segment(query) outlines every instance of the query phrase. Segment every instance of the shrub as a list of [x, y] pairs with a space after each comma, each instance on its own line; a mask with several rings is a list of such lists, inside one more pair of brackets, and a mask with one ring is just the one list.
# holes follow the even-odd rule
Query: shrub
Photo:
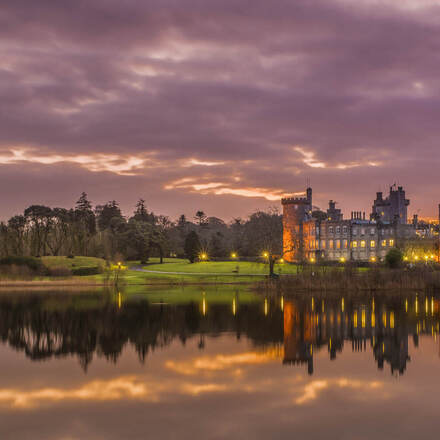
[[45, 273], [45, 267], [39, 259], [33, 257], [13, 256], [8, 257], [0, 258], [0, 266], [24, 266], [28, 268], [32, 271], [39, 273]]
[[77, 268], [73, 268], [72, 270], [72, 274], [76, 276], [80, 276], [95, 275], [102, 273], [103, 271], [102, 267], [81, 267]]
[[68, 277], [72, 275], [72, 271], [69, 269], [65, 267], [54, 267], [48, 269], [48, 275], [54, 277]]
[[386, 265], [390, 268], [399, 268], [403, 261], [403, 252], [396, 248], [392, 248], [386, 255], [385, 260]]
[[8, 279], [32, 279], [35, 274], [35, 272], [30, 269], [26, 266], [20, 266], [12, 264], [10, 265], [4, 265], [0, 266], [0, 272], [1, 278]]

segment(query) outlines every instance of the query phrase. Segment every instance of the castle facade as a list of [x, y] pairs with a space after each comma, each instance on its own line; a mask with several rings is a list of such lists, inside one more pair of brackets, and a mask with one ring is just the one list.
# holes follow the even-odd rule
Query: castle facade
[[326, 212], [315, 209], [312, 204], [312, 189], [307, 187], [306, 196], [301, 198], [283, 198], [281, 202], [283, 207], [283, 256], [286, 261], [293, 262], [326, 260], [331, 261], [358, 261], [371, 262], [383, 260], [387, 252], [392, 248], [397, 246], [405, 240], [415, 236], [415, 227], [411, 224], [407, 224], [407, 208], [409, 202], [402, 187], [391, 186], [389, 195], [384, 199], [382, 192], [377, 193], [372, 208], [372, 212], [367, 220], [364, 212], [351, 212], [351, 219], [344, 219], [341, 210], [336, 208], [336, 204], [333, 200], [329, 200], [329, 206]]

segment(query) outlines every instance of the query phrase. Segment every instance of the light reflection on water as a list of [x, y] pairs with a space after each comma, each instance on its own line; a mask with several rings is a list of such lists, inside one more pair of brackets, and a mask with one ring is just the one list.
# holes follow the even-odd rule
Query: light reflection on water
[[145, 438], [145, 430], [161, 438], [234, 437], [291, 437], [293, 432], [301, 438], [321, 438], [324, 434], [332, 438], [411, 438], [422, 433], [430, 439], [436, 426], [436, 409], [438, 392], [440, 301], [433, 295], [410, 295], [354, 297], [346, 294], [327, 298], [317, 295], [294, 299], [285, 297], [262, 297], [234, 289], [219, 291], [190, 291], [70, 294], [66, 293], [0, 294], [0, 357], [2, 368], [0, 379], [0, 439], [99, 438]]

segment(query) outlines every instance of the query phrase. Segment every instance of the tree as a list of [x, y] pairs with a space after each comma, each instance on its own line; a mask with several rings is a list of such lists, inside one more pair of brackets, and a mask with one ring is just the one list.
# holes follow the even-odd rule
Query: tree
[[207, 217], [205, 213], [202, 211], [200, 210], [196, 212], [194, 219], [198, 222], [199, 226], [201, 226], [205, 224], [207, 219]]
[[24, 255], [25, 237], [27, 233], [26, 226], [26, 220], [25, 216], [20, 215], [16, 215], [9, 219], [6, 229], [7, 233], [7, 243], [9, 243], [11, 247], [12, 254], [16, 256], [20, 256]]
[[179, 218], [177, 223], [177, 227], [182, 230], [185, 229], [188, 223], [188, 222], [185, 215], [183, 213]]
[[199, 238], [196, 232], [195, 231], [191, 231], [186, 237], [184, 245], [184, 249], [186, 258], [191, 262], [189, 263], [194, 263], [197, 257], [201, 247]]
[[46, 254], [47, 238], [53, 223], [52, 213], [52, 209], [46, 206], [40, 205], [33, 205], [25, 209], [24, 215], [31, 231], [31, 254], [35, 256], [40, 256]]
[[136, 205], [133, 217], [135, 220], [149, 222], [154, 223], [155, 221], [155, 217], [153, 213], [148, 213], [147, 208], [146, 210], [145, 200], [141, 199], [140, 198]]
[[123, 217], [119, 206], [117, 202], [113, 200], [108, 202], [104, 205], [100, 205], [96, 207], [95, 211], [96, 213], [98, 226], [101, 231], [107, 230], [110, 226], [113, 218], [123, 219]]
[[267, 212], [259, 211], [251, 215], [245, 226], [245, 239], [249, 255], [263, 255], [269, 265], [269, 275], [273, 278], [275, 261], [283, 256], [282, 237], [282, 222], [281, 217], [276, 209], [272, 209]]
[[80, 255], [87, 255], [88, 245], [92, 236], [96, 234], [96, 218], [92, 208], [92, 204], [88, 199], [87, 194], [83, 192], [76, 204], [73, 214], [73, 239], [75, 240], [76, 250]]
[[222, 233], [221, 232], [217, 232], [213, 234], [212, 235], [209, 244], [209, 252], [212, 257], [219, 257], [217, 258], [225, 257], [227, 254], [227, 250], [225, 246], [225, 239]]
[[385, 261], [387, 266], [390, 268], [397, 268], [402, 264], [403, 258], [403, 254], [401, 250], [397, 248], [393, 248], [388, 251], [388, 252], [385, 257]]

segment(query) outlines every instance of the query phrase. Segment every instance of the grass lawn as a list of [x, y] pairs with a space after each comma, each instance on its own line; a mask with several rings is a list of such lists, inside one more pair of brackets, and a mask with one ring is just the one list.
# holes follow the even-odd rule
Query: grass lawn
[[[189, 274], [195, 273], [201, 274], [232, 275], [230, 276], [243, 275], [268, 275], [269, 270], [268, 264], [256, 262], [238, 261], [220, 261], [222, 262], [213, 261], [190, 263], [186, 260], [182, 259], [173, 259], [164, 259], [164, 264], [159, 264], [158, 259], [150, 259], [149, 263], [143, 266], [144, 270], [163, 272], [173, 272]], [[297, 269], [297, 265], [285, 263], [275, 264], [275, 273], [286, 274], [295, 274]]]
[[[261, 262], [235, 261], [211, 261], [191, 263], [186, 259], [170, 258], [165, 258], [163, 264], [159, 264], [159, 258], [150, 258], [149, 263], [141, 266], [140, 261], [131, 261], [124, 263], [125, 269], [121, 270], [119, 277], [121, 286], [159, 285], [211, 285], [248, 283], [254, 283], [263, 279], [269, 274], [269, 265]], [[40, 258], [44, 265], [50, 268], [57, 268], [62, 267], [70, 269], [104, 266], [106, 262], [100, 258], [80, 256], [69, 258], [65, 256], [48, 256]], [[65, 282], [67, 286], [76, 283], [80, 285], [99, 285], [112, 283], [115, 278], [114, 274], [98, 274], [96, 275], [75, 276], [66, 278], [58, 277], [39, 277], [34, 280], [40, 282], [48, 281], [61, 283]], [[275, 273], [282, 275], [297, 274], [298, 265], [286, 263], [277, 263], [274, 269]], [[142, 270], [130, 270], [135, 267]], [[361, 268], [360, 272], [368, 268]]]

